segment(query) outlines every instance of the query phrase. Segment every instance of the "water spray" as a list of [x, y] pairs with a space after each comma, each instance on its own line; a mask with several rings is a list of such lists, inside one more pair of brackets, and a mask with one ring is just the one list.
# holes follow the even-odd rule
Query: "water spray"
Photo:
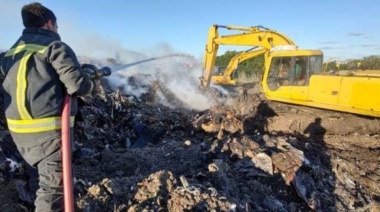
[[119, 65], [112, 67], [113, 70], [120, 70], [136, 65], [143, 63], [152, 61], [157, 60], [165, 59], [167, 58], [176, 57], [189, 58], [195, 61], [194, 57], [192, 55], [186, 54], [179, 53], [175, 54], [171, 54], [157, 57], [154, 57], [146, 59], [131, 63]]

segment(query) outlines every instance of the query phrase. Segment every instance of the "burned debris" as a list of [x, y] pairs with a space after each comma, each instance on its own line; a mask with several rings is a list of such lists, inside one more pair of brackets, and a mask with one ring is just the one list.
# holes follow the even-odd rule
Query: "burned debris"
[[[379, 181], [379, 141], [378, 134], [343, 133], [339, 134], [326, 127], [338, 122], [337, 120], [301, 110], [281, 110], [277, 104], [268, 102], [257, 93], [240, 95], [229, 99], [206, 110], [198, 111], [190, 109], [168, 89], [161, 80], [154, 81], [146, 87], [146, 92], [140, 96], [128, 95], [120, 88], [111, 88], [104, 79], [102, 85], [102, 92], [92, 99], [83, 99], [83, 104], [80, 109], [83, 119], [75, 124], [75, 149], [73, 156], [75, 179], [75, 197], [77, 209], [81, 211], [344, 211], [348, 210], [369, 211], [377, 210], [380, 198]], [[11, 159], [7, 150], [10, 143], [5, 124], [1, 125], [0, 176], [0, 188], [8, 194], [1, 194], [1, 211], [5, 211], [17, 202], [18, 194], [10, 186], [15, 179], [10, 160], [22, 164], [21, 158]], [[131, 86], [137, 86], [136, 77], [126, 78]], [[162, 105], [158, 98], [166, 99], [166, 103]]]

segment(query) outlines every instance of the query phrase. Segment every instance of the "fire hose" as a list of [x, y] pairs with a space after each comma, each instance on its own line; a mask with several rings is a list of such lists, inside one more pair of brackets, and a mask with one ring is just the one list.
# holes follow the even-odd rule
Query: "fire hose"
[[[61, 129], [62, 137], [62, 155], [63, 177], [63, 182], [64, 204], [64, 208], [66, 212], [73, 212], [74, 210], [73, 181], [72, 170], [71, 155], [72, 151], [71, 147], [70, 124], [71, 99], [71, 97], [69, 94], [66, 94], [64, 100], [62, 115], [62, 131]], [[98, 79], [104, 76], [109, 76], [111, 73], [111, 69], [108, 67], [104, 67], [100, 69], [97, 68], [93, 65], [89, 64], [85, 64], [81, 66], [83, 71], [92, 79]]]

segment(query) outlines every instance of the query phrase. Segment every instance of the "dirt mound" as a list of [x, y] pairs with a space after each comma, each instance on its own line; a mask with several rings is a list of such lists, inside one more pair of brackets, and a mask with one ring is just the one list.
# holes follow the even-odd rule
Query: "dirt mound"
[[[257, 93], [236, 97], [201, 112], [183, 108], [175, 109], [155, 102], [158, 87], [176, 107], [184, 105], [164, 90], [164, 84], [157, 83], [152, 85], [148, 92], [140, 98], [107, 89], [104, 94], [92, 99], [85, 99], [85, 105], [80, 109], [85, 119], [75, 125], [75, 149], [73, 157], [75, 180], [75, 198], [77, 211], [314, 211], [375, 211], [379, 209], [380, 193], [378, 187], [380, 171], [379, 135], [375, 133], [366, 133], [362, 131], [340, 133], [329, 129], [331, 119], [316, 113], [307, 113], [281, 109], [266, 101]], [[12, 186], [11, 179], [0, 178], [1, 193], [0, 198], [1, 211], [12, 211], [12, 205], [16, 207], [17, 192]]]

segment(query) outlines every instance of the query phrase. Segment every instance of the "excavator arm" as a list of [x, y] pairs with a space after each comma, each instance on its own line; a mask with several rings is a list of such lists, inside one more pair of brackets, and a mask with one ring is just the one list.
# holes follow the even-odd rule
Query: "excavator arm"
[[232, 58], [224, 71], [225, 72], [221, 75], [215, 75], [211, 77], [214, 84], [229, 84], [233, 85], [237, 83], [236, 82], [232, 77], [233, 74], [237, 68], [239, 63], [240, 63], [248, 59], [256, 57], [263, 54], [267, 52], [267, 49], [261, 49], [255, 49], [254, 51], [244, 52], [236, 55]]
[[[284, 35], [273, 30], [260, 26], [250, 27], [228, 26], [217, 25], [213, 25], [209, 30], [207, 43], [206, 45], [204, 59], [203, 64], [203, 74], [200, 78], [201, 83], [201, 87], [209, 87], [214, 68], [216, 56], [218, 51], [219, 45], [231, 45], [242, 46], [261, 47], [263, 50], [259, 50], [258, 54], [252, 53], [251, 57], [246, 57], [245, 59], [251, 58], [259, 55], [264, 53], [267, 54], [271, 48], [278, 46], [289, 45], [296, 45], [291, 39]], [[230, 30], [241, 31], [242, 33], [220, 36], [218, 30], [220, 28], [224, 28]], [[225, 75], [233, 73], [233, 69], [231, 72], [225, 73]], [[236, 63], [233, 60], [232, 63]]]

